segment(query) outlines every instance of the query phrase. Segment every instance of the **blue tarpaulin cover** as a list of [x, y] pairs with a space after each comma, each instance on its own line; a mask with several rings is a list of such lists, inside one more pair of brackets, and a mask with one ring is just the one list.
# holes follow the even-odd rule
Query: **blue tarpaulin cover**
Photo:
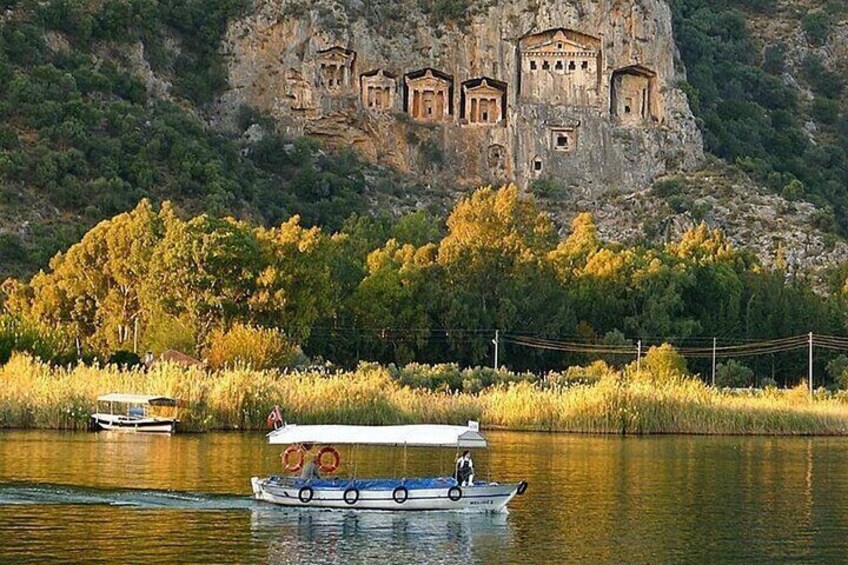
[[297, 487], [309, 486], [318, 489], [333, 489], [344, 490], [351, 487], [361, 490], [385, 490], [392, 491], [399, 486], [403, 486], [409, 490], [432, 489], [447, 489], [457, 485], [457, 481], [450, 477], [425, 478], [385, 479], [348, 479], [344, 478], [322, 479], [308, 479], [277, 477], [272, 477], [270, 481], [281, 485]]

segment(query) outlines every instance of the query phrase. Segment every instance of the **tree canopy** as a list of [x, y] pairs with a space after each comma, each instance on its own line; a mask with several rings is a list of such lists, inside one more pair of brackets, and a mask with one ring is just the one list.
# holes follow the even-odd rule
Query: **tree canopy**
[[[185, 219], [167, 202], [157, 210], [145, 199], [133, 210], [100, 223], [28, 282], [10, 280], [3, 284], [6, 313], [32, 327], [60, 329], [62, 334], [79, 340], [84, 349], [104, 356], [121, 349], [183, 348], [200, 355], [228, 350], [255, 334], [257, 351], [282, 351], [267, 357], [287, 357], [300, 345], [305, 353], [349, 366], [361, 361], [484, 364], [491, 358], [493, 331], [548, 339], [567, 338], [596, 343], [672, 342], [703, 337], [765, 339], [815, 331], [832, 334], [845, 331], [846, 315], [844, 280], [827, 296], [815, 293], [806, 281], [786, 277], [782, 271], [764, 269], [753, 258], [733, 248], [722, 232], [700, 224], [666, 245], [630, 247], [601, 241], [591, 214], [577, 215], [570, 233], [559, 239], [548, 216], [512, 185], [500, 189], [482, 188], [460, 200], [445, 222], [447, 229], [437, 241], [427, 241], [439, 228], [427, 229], [418, 244], [398, 241], [396, 226], [421, 223], [420, 213], [391, 225], [356, 220], [335, 234], [302, 225], [295, 215], [272, 229], [204, 214]], [[502, 355], [513, 368], [540, 370], [588, 360], [576, 354], [522, 348], [505, 342]]]

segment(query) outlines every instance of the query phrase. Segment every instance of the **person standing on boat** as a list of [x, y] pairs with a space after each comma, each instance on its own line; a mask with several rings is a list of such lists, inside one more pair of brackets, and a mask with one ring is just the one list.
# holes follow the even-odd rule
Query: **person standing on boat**
[[461, 486], [467, 486], [473, 484], [474, 476], [473, 462], [471, 456], [470, 450], [465, 450], [461, 456], [456, 460], [456, 477], [457, 483]]
[[320, 479], [318, 459], [318, 454], [310, 455], [302, 468], [300, 478], [305, 480]]

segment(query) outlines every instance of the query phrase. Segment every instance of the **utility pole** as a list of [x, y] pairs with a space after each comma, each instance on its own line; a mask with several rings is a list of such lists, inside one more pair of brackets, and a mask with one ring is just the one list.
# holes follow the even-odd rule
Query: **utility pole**
[[712, 387], [716, 387], [716, 339], [714, 336], [713, 340], [712, 357]]
[[495, 336], [492, 342], [494, 346], [494, 368], [497, 372], [499, 366], [498, 362], [499, 344], [499, 330], [495, 330]]
[[640, 338], [637, 342], [637, 373], [641, 371], [641, 357], [642, 345], [642, 341]]
[[809, 373], [808, 377], [809, 381], [809, 390], [811, 399], [813, 395], [813, 332], [809, 332]]

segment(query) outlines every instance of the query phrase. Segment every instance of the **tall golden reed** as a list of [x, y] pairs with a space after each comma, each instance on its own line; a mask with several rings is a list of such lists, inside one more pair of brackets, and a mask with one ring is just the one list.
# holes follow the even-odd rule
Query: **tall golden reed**
[[303, 423], [388, 424], [400, 423], [462, 423], [474, 418], [486, 426], [510, 429], [615, 434], [695, 433], [700, 434], [848, 434], [848, 405], [838, 397], [824, 395], [811, 401], [803, 388], [736, 395], [715, 390], [694, 379], [672, 379], [666, 382], [610, 370], [595, 384], [564, 385], [524, 382], [492, 386], [477, 394], [437, 392], [400, 386], [385, 368], [364, 363], [356, 371], [333, 373], [308, 372], [288, 374], [239, 368], [214, 371], [165, 365], [147, 371], [100, 367], [55, 368], [23, 355], [15, 355], [0, 371], [0, 427], [63, 429], [84, 429], [98, 394], [115, 391], [171, 395], [182, 400], [178, 413], [184, 430], [234, 429], [257, 430], [266, 428], [265, 418], [274, 405], [279, 405], [285, 421]]

